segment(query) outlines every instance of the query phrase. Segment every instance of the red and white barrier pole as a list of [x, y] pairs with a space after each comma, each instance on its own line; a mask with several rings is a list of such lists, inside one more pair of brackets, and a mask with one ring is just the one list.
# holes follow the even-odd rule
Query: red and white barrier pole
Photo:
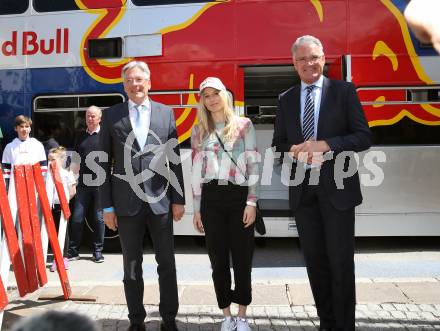
[[64, 265], [63, 257], [58, 242], [57, 234], [47, 194], [45, 186], [44, 179], [41, 172], [41, 168], [39, 164], [33, 165], [34, 177], [39, 199], [45, 222], [50, 244], [52, 249], [64, 296], [66, 300], [70, 298], [71, 294], [71, 289], [70, 285]]

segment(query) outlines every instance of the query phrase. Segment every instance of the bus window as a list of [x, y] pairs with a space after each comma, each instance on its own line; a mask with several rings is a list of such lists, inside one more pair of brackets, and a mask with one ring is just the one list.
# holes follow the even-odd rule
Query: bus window
[[69, 149], [73, 149], [76, 134], [85, 129], [85, 111], [90, 105], [95, 105], [103, 109], [107, 108], [113, 105], [124, 101], [124, 97], [120, 94], [112, 94], [98, 95], [95, 94], [91, 95], [48, 96], [40, 96], [34, 99], [33, 120], [33, 126], [34, 136], [41, 141], [45, 141], [53, 137], [59, 144]]
[[34, 0], [33, 5], [34, 9], [38, 12], [46, 12], [63, 11], [80, 10], [80, 9], [76, 3], [75, 0], [65, 0], [61, 1], [57, 0]]
[[99, 39], [90, 39], [88, 42], [88, 49], [90, 59], [107, 58], [118, 58], [122, 57], [122, 38], [103, 38]]
[[[137, 6], [148, 6], [157, 5], [176, 4], [199, 3], [204, 2], [217, 2], [215, 1], [197, 0], [132, 0], [133, 4]], [[216, 1], [218, 2], [223, 2], [221, 1]]]
[[299, 81], [299, 79], [291, 64], [284, 66], [250, 66], [244, 68], [244, 87], [245, 115], [251, 119], [254, 124], [274, 124], [279, 94], [285, 91]]
[[425, 101], [434, 102], [440, 102], [440, 88], [438, 89], [415, 89], [417, 90], [412, 89], [408, 90], [408, 100], [422, 102], [427, 102]]
[[27, 9], [29, 5], [29, 0], [3, 0], [1, 1], [0, 2], [0, 15], [16, 14], [20, 14], [25, 12]]
[[[34, 8], [37, 12], [44, 12], [65, 11], [80, 10], [80, 8], [77, 4], [76, 0], [33, 0], [33, 4]], [[93, 8], [105, 8], [114, 7], [114, 5], [106, 3], [108, 1], [99, 1], [100, 5], [94, 4], [89, 5], [88, 8], [92, 9]], [[125, 5], [125, 0], [121, 2], [120, 6]]]

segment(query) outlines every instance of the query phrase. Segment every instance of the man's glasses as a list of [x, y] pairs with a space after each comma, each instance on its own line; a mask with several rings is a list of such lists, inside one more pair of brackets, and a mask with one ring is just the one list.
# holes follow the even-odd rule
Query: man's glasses
[[129, 78], [124, 80], [125, 82], [126, 83], [130, 85], [133, 84], [141, 84], [145, 82], [147, 80], [144, 78]]
[[314, 56], [306, 57], [300, 57], [296, 59], [296, 61], [302, 64], [309, 63], [315, 64], [320, 61], [323, 56], [324, 55], [312, 55]]

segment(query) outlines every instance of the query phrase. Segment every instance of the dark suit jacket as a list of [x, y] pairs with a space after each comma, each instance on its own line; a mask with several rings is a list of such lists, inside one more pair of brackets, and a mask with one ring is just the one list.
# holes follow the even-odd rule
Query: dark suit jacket
[[135, 216], [141, 208], [143, 203], [148, 203], [154, 214], [158, 215], [170, 212], [170, 204], [185, 204], [182, 169], [180, 159], [180, 153], [177, 138], [176, 126], [173, 112], [170, 107], [151, 101], [151, 118], [147, 140], [142, 152], [135, 137], [129, 117], [128, 102], [118, 104], [104, 111], [101, 127], [101, 136], [100, 143], [103, 151], [107, 153], [109, 158], [104, 164], [106, 175], [104, 183], [100, 188], [101, 208], [114, 207], [117, 216]]
[[[320, 174], [320, 183], [335, 208], [339, 210], [345, 210], [359, 205], [362, 201], [362, 197], [360, 189], [359, 177], [357, 171], [353, 176], [343, 179], [343, 189], [337, 188], [335, 180], [335, 160], [338, 154], [344, 151], [358, 152], [368, 149], [372, 142], [371, 133], [353, 84], [342, 81], [330, 80], [324, 77], [317, 133], [317, 140], [325, 140], [333, 153], [333, 158], [323, 163]], [[276, 147], [278, 152], [288, 152], [292, 145], [304, 142], [302, 133], [300, 116], [301, 112], [300, 104], [301, 86], [296, 85], [279, 96], [279, 105], [275, 125], [274, 135], [272, 145]], [[295, 212], [300, 202], [302, 188], [306, 183], [289, 187], [289, 197], [291, 209]], [[291, 179], [295, 178], [296, 166], [294, 163], [292, 169]], [[347, 158], [344, 166], [349, 166]]]

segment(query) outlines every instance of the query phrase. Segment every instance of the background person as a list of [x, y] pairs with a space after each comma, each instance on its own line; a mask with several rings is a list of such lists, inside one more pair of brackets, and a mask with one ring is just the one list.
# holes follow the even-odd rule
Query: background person
[[[128, 101], [114, 106], [106, 110], [102, 125], [101, 145], [109, 160], [104, 165], [106, 172], [105, 181], [100, 190], [105, 223], [112, 230], [118, 229], [122, 249], [124, 269], [124, 287], [130, 322], [129, 330], [144, 330], [146, 313], [143, 303], [144, 288], [142, 264], [144, 235], [147, 229], [151, 237], [158, 267], [160, 297], [159, 312], [162, 318], [161, 329], [167, 331], [177, 330], [175, 319], [178, 309], [178, 298], [174, 250], [173, 219], [179, 221], [184, 213], [183, 179], [174, 112], [170, 107], [155, 102], [149, 99], [148, 92], [151, 87], [150, 71], [146, 63], [138, 61], [131, 61], [122, 70], [124, 89], [128, 97]], [[113, 174], [109, 173], [112, 166]]]
[[6, 145], [5, 149], [2, 156], [2, 166], [5, 179], [10, 178], [12, 167], [17, 164], [24, 164], [33, 165], [37, 163], [40, 164], [43, 175], [45, 175], [47, 170], [47, 160], [44, 148], [41, 142], [34, 138], [30, 137], [32, 121], [28, 116], [20, 115], [15, 118], [14, 127], [18, 137]]
[[440, 19], [439, 21], [440, 4], [440, 0], [411, 0], [404, 12], [405, 17], [411, 29], [416, 37], [423, 43], [431, 43], [438, 53], [440, 53]]
[[[98, 195], [98, 187], [91, 183], [97, 179], [96, 169], [91, 169], [88, 165], [87, 159], [90, 153], [95, 153], [100, 150], [99, 146], [100, 125], [102, 114], [101, 108], [94, 106], [90, 106], [86, 112], [86, 130], [80, 133], [76, 140], [74, 150], [80, 158], [80, 161], [73, 157], [71, 167], [74, 173], [79, 175], [78, 178], [77, 193], [75, 198], [72, 218], [69, 224], [69, 241], [68, 256], [70, 261], [72, 261], [80, 259], [79, 252], [82, 240], [83, 227], [89, 206], [93, 204], [93, 252], [92, 257], [94, 262], [99, 263], [105, 262], [103, 254], [105, 229], [102, 210]], [[99, 164], [99, 160], [95, 157], [95, 163]]]
[[[297, 162], [305, 161], [305, 178], [301, 184], [289, 187], [290, 207], [295, 218], [302, 250], [304, 254], [308, 275], [320, 321], [320, 330], [355, 330], [355, 301], [354, 243], [355, 207], [362, 202], [358, 172], [344, 180], [342, 189], [336, 187], [335, 178], [344, 169], [335, 169], [335, 159], [340, 152], [358, 152], [368, 149], [372, 142], [372, 137], [354, 86], [347, 82], [331, 80], [323, 76], [325, 57], [322, 43], [314, 36], [301, 36], [292, 46], [293, 65], [302, 81], [279, 96], [279, 108], [276, 115], [273, 143], [278, 152], [289, 152]], [[314, 162], [313, 152], [320, 154], [333, 151], [333, 158], [321, 164]], [[320, 171], [317, 185], [309, 184], [312, 171]], [[294, 165], [292, 170], [291, 179], [296, 176], [299, 168]]]
[[45, 140], [41, 141], [46, 151], [46, 155], [48, 155], [50, 149], [60, 146], [56, 138], [59, 136], [59, 132], [60, 130], [59, 126], [59, 122], [55, 122], [52, 118], [46, 126], [47, 133], [46, 131]]
[[102, 329], [95, 324], [96, 323], [86, 316], [73, 312], [55, 311], [47, 311], [43, 313], [24, 318], [14, 325], [11, 331], [82, 331], [99, 331]]
[[[212, 268], [212, 274], [218, 305], [225, 317], [222, 323], [221, 331], [233, 331], [236, 327], [238, 331], [246, 331], [250, 330], [246, 317], [246, 310], [252, 299], [251, 276], [254, 245], [254, 226], [256, 211], [258, 180], [250, 185], [245, 178], [258, 178], [259, 170], [256, 154], [256, 139], [252, 121], [235, 115], [230, 97], [223, 84], [217, 77], [208, 77], [200, 84], [200, 100], [198, 110], [199, 124], [194, 127], [191, 137], [191, 143], [193, 154], [193, 179], [194, 227], [201, 233], [205, 232], [207, 246]], [[230, 306], [233, 301], [239, 305], [237, 320], [232, 318]], [[235, 289], [231, 290], [230, 254], [232, 257], [232, 265], [234, 272]], [[237, 168], [231, 158], [238, 164]]]
[[[76, 181], [73, 172], [65, 168], [67, 158], [66, 149], [61, 146], [49, 149], [48, 156], [48, 162], [56, 162], [59, 173], [59, 180], [62, 182], [64, 191], [66, 195], [68, 201], [72, 199], [76, 192]], [[61, 213], [62, 211], [61, 209], [59, 197], [55, 187], [54, 186], [53, 204], [52, 211], [56, 228], [59, 229]], [[69, 231], [66, 230], [64, 249], [63, 253], [64, 259], [64, 264], [66, 269], [69, 269], [68, 251], [69, 235]], [[54, 272], [56, 269], [56, 265], [55, 261], [53, 261], [49, 271]]]

